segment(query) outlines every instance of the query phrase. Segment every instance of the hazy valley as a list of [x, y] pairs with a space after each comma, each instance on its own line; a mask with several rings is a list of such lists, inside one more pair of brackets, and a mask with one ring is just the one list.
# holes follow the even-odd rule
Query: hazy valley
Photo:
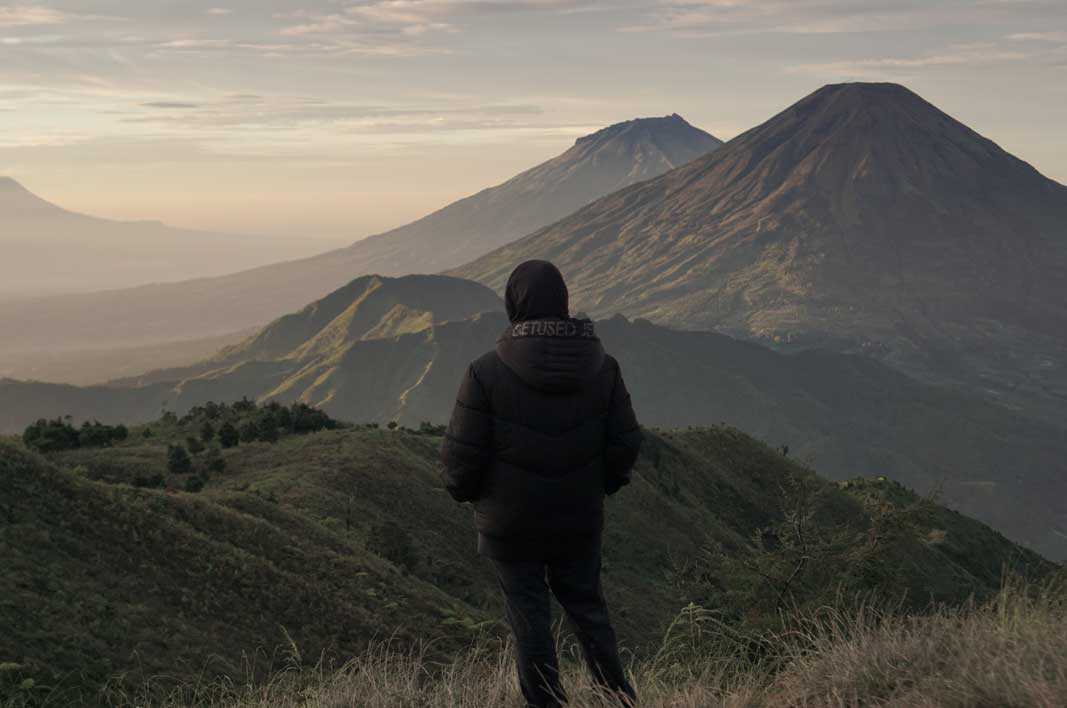
[[[145, 284], [179, 281], [195, 277], [219, 276], [233, 271], [316, 254], [336, 247], [336, 242], [325, 239], [221, 234], [172, 228], [155, 221], [114, 221], [71, 212], [36, 196], [12, 178], [0, 175], [0, 248], [4, 253], [0, 265], [0, 301], [33, 299], [48, 295], [114, 290]], [[12, 341], [4, 337], [3, 351], [14, 349]]]
[[[42, 298], [0, 304], [0, 330], [18, 332], [20, 336], [0, 341], [0, 360], [42, 351], [128, 347], [223, 336], [263, 324], [321, 297], [363, 274], [395, 275], [436, 272], [459, 265], [563, 217], [590, 200], [675, 168], [720, 146], [720, 141], [675, 116], [621, 122], [578, 140], [570, 150], [503, 183], [456, 202], [413, 223], [317, 256], [215, 277], [205, 268], [199, 278], [186, 282], [154, 284], [147, 277], [139, 287], [73, 296]], [[13, 375], [24, 379], [28, 374], [11, 364]], [[208, 257], [195, 251], [194, 258]]]

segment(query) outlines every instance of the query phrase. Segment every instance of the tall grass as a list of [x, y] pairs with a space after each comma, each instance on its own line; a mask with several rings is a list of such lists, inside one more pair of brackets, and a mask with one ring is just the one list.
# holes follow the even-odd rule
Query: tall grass
[[[762, 706], [1067, 706], [1067, 593], [1062, 582], [1035, 588], [1009, 581], [991, 602], [935, 611], [919, 616], [907, 616], [867, 603], [850, 610], [828, 608], [784, 620], [788, 629], [756, 636], [745, 635], [719, 622], [714, 615], [692, 605], [684, 610], [665, 637], [662, 649], [648, 660], [631, 662], [630, 670], [643, 706], [676, 708]], [[514, 708], [520, 705], [511, 653], [505, 645], [477, 645], [443, 665], [429, 660], [425, 651], [400, 651], [386, 643], [364, 653], [337, 671], [291, 668], [262, 686], [219, 685], [184, 687], [154, 704], [167, 708], [190, 705], [297, 708], [450, 706], [458, 708]], [[581, 669], [573, 643], [563, 640], [565, 683], [573, 706], [599, 708], [616, 704], [600, 693]]]

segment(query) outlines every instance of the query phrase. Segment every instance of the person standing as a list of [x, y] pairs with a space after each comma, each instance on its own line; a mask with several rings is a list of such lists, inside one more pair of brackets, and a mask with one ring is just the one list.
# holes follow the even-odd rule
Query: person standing
[[606, 354], [591, 321], [570, 318], [567, 286], [558, 269], [550, 262], [534, 260], [519, 264], [508, 280], [505, 299], [510, 323], [493, 350], [471, 363], [463, 379], [441, 450], [444, 486], [457, 502], [474, 502], [479, 554], [490, 558], [505, 598], [507, 618], [515, 640], [520, 688], [528, 706], [546, 708], [566, 703], [551, 628], [550, 592], [560, 602], [576, 631], [588, 667], [597, 683], [617, 696], [622, 705], [635, 706], [636, 696], [622, 665], [601, 582], [601, 553], [605, 498], [628, 484], [643, 438], [617, 360]]

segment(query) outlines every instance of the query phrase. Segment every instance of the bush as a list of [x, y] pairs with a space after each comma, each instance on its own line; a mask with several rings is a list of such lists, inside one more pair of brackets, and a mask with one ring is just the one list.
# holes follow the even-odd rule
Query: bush
[[200, 438], [191, 436], [186, 438], [186, 445], [190, 453], [194, 455], [201, 453], [205, 449], [205, 445], [201, 442]]
[[150, 476], [144, 475], [138, 475], [134, 478], [133, 483], [134, 486], [144, 488], [161, 488], [165, 486], [165, 480], [162, 474], [155, 474]]
[[240, 440], [240, 435], [235, 426], [228, 422], [226, 422], [219, 428], [218, 433], [219, 442], [223, 448], [231, 448], [237, 446]]
[[273, 443], [279, 439], [278, 425], [274, 416], [268, 410], [261, 414], [256, 423], [256, 435], [258, 439], [264, 442]]
[[368, 549], [380, 556], [409, 571], [414, 569], [417, 563], [417, 557], [414, 545], [405, 529], [395, 522], [390, 521], [372, 528], [368, 537], [367, 544]]
[[289, 429], [296, 434], [303, 434], [337, 428], [337, 423], [322, 411], [302, 403], [294, 403], [289, 412]]
[[185, 491], [191, 493], [199, 493], [205, 487], [205, 481], [201, 476], [193, 475], [186, 480], [185, 487]]
[[205, 458], [204, 463], [207, 470], [214, 473], [221, 473], [225, 471], [226, 467], [226, 462], [220, 450], [216, 447], [211, 447]]
[[69, 422], [59, 418], [52, 420], [41, 419], [26, 428], [23, 434], [22, 439], [26, 445], [40, 452], [50, 452], [73, 449], [79, 447], [79, 433]]
[[27, 427], [23, 434], [23, 440], [26, 445], [40, 452], [51, 452], [81, 448], [104, 447], [128, 439], [128, 430], [124, 425], [112, 426], [102, 424], [97, 421], [83, 423], [80, 429], [75, 429], [68, 419], [57, 418], [52, 420], [41, 419]]
[[246, 421], [240, 426], [239, 431], [240, 441], [244, 443], [255, 442], [259, 437], [259, 427], [254, 421]]
[[203, 443], [208, 444], [214, 440], [216, 433], [214, 426], [209, 421], [205, 421], [201, 427], [200, 432], [200, 437]]
[[192, 461], [184, 447], [177, 445], [168, 445], [167, 456], [167, 460], [168, 470], [173, 474], [186, 474], [192, 471]]

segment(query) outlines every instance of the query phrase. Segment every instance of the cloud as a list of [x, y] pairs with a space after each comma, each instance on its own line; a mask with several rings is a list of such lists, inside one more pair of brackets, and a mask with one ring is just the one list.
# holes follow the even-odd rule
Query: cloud
[[824, 75], [851, 77], [870, 77], [902, 70], [922, 68], [969, 65], [976, 66], [1021, 61], [1030, 58], [1029, 54], [1022, 52], [997, 49], [995, 45], [983, 43], [950, 46], [943, 51], [914, 57], [886, 57], [858, 59], [794, 65], [786, 68], [786, 73]]
[[279, 30], [285, 36], [301, 36], [349, 32], [360, 33], [396, 33], [409, 36], [416, 36], [431, 32], [453, 32], [458, 30], [457, 23], [465, 18], [508, 13], [536, 12], [569, 13], [607, 8], [604, 3], [587, 0], [371, 0], [363, 2], [336, 3], [329, 12], [300, 11], [275, 14], [276, 19], [299, 20]]
[[192, 109], [199, 108], [201, 104], [176, 101], [155, 101], [155, 102], [141, 103], [142, 107], [164, 109]]
[[9, 27], [55, 25], [64, 23], [67, 18], [65, 14], [57, 10], [41, 6], [25, 5], [12, 5], [10, 6], [0, 6], [0, 27]]
[[176, 39], [163, 42], [156, 45], [159, 49], [175, 49], [179, 50], [192, 49], [222, 48], [230, 46], [231, 42], [226, 39], [212, 39], [188, 38], [186, 39]]
[[774, 33], [783, 34], [829, 34], [921, 30], [959, 24], [961, 12], [966, 12], [969, 22], [995, 25], [1043, 12], [1046, 2], [1003, 2], [999, 0], [980, 0], [972, 3], [953, 0], [661, 0], [644, 13], [641, 21], [618, 27], [622, 32], [644, 32], [667, 31], [679, 36], [696, 38], [736, 34]]
[[1053, 43], [1067, 42], [1067, 31], [1052, 31], [1048, 32], [1035, 32], [1017, 33], [1008, 35], [1008, 39], [1016, 41], [1055, 42]]

